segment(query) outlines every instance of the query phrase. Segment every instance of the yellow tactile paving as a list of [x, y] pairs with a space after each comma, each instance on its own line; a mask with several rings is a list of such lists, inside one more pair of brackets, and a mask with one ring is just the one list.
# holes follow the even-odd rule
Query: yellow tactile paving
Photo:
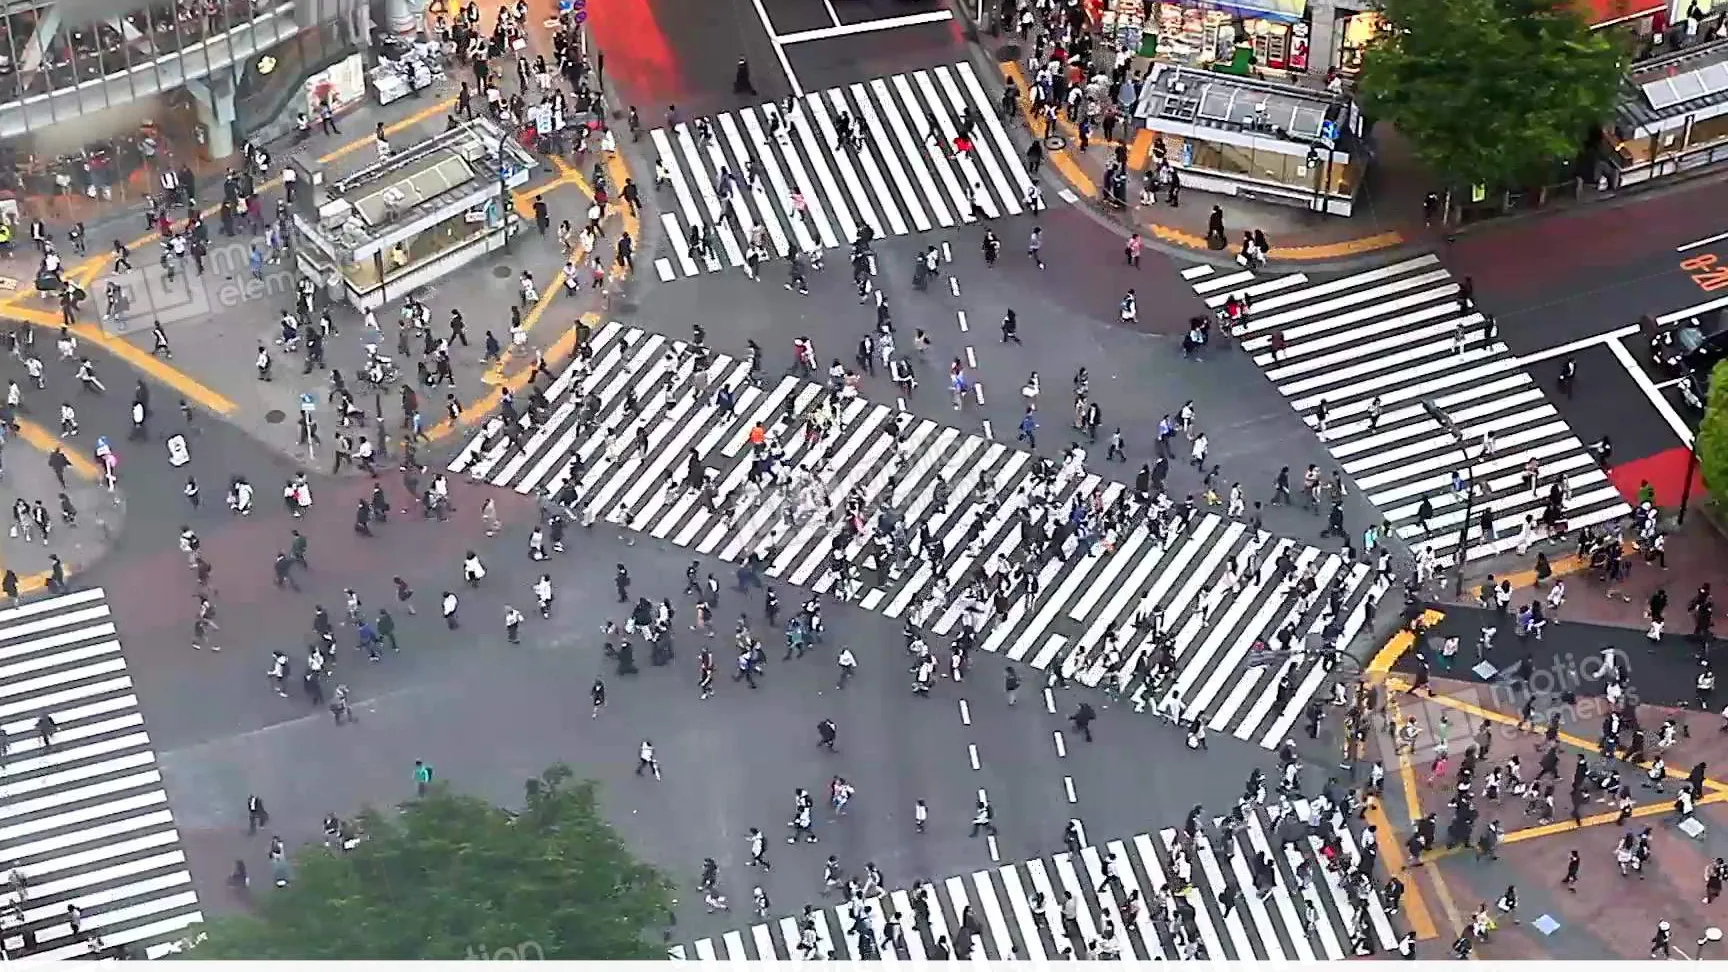
[[80, 478], [89, 481], [96, 481], [102, 477], [102, 468], [80, 448], [74, 447], [68, 448], [62, 440], [39, 424], [26, 418], [15, 417], [16, 431], [19, 437], [46, 457], [58, 448], [63, 449], [63, 453], [69, 461], [69, 469]]
[[[1512, 716], [1476, 705], [1459, 698], [1440, 694], [1422, 697], [1423, 701], [1474, 716], [1480, 719], [1503, 725], [1516, 727], [1519, 720]], [[1596, 753], [1598, 749], [1597, 742], [1561, 731], [1557, 736], [1558, 741], [1570, 747]], [[1387, 691], [1398, 692], [1408, 691], [1411, 685], [1401, 677], [1393, 676], [1386, 680]], [[1728, 792], [1728, 783], [1706, 778], [1704, 782], [1705, 788], [1714, 792]], [[1666, 774], [1669, 778], [1685, 780], [1688, 774], [1676, 768], [1668, 768]], [[1638, 763], [1639, 767], [1647, 770], [1651, 763]], [[1545, 731], [1538, 728], [1532, 732]]]
[[[41, 459], [32, 461], [44, 461], [57, 448], [61, 448], [69, 462], [68, 469], [79, 479], [94, 482], [101, 478], [102, 468], [80, 448], [67, 448], [65, 443], [45, 428], [30, 419], [14, 416], [17, 436], [35, 450], [41, 452]], [[18, 577], [19, 594], [29, 594], [46, 588], [50, 572], [45, 570], [36, 573]], [[80, 566], [69, 563], [64, 565], [68, 576]], [[0, 561], [0, 570], [4, 570], [4, 563]]]
[[[1278, 261], [1307, 262], [1341, 259], [1398, 246], [1406, 242], [1406, 238], [1395, 230], [1332, 243], [1273, 247], [1273, 258]], [[1047, 153], [1045, 157], [1077, 191], [1095, 199], [1101, 195], [1097, 182], [1085, 174], [1072, 148]], [[1194, 250], [1211, 250], [1204, 236], [1155, 223], [1136, 223], [1138, 230], [1156, 239]], [[1033, 121], [1025, 74], [1016, 62], [999, 62], [999, 68], [1006, 77], [1013, 81], [1020, 92], [1019, 107], [1023, 118], [1031, 128]], [[1134, 136], [1129, 149], [1130, 167], [1138, 170], [1144, 167], [1151, 150], [1153, 136], [1149, 130], [1141, 129]], [[1057, 125], [1071, 145], [1078, 143], [1078, 131], [1072, 123], [1058, 115]]]
[[[427, 437], [436, 443], [462, 429], [473, 427], [485, 421], [501, 406], [503, 391], [507, 387], [513, 394], [527, 386], [533, 375], [533, 364], [529, 363], [507, 374], [502, 364], [488, 372], [484, 381], [493, 387], [486, 394], [466, 408], [460, 420], [443, 419], [427, 431]], [[621, 190], [631, 173], [620, 155], [614, 154], [606, 160], [608, 180], [615, 188], [611, 205], [624, 230], [640, 243], [640, 219], [631, 213], [621, 197]], [[549, 367], [555, 368], [575, 353], [578, 323], [585, 324], [592, 330], [602, 319], [598, 312], [588, 312], [570, 324], [542, 353]], [[562, 290], [563, 272], [561, 267], [544, 290], [540, 299], [523, 317], [523, 330], [530, 332], [537, 326]], [[558, 162], [559, 179], [537, 191], [545, 191], [558, 185], [576, 185], [586, 198], [593, 198], [593, 189], [577, 170]], [[616, 282], [626, 278], [622, 268], [614, 267], [610, 273]]]
[[[1415, 880], [1406, 881], [1406, 892], [1403, 899], [1404, 913], [1413, 934], [1420, 940], [1429, 940], [1439, 936], [1439, 931], [1427, 903], [1426, 898]], [[1396, 832], [1387, 817], [1381, 804], [1375, 803], [1367, 812], [1367, 820], [1382, 834], [1388, 835], [1389, 839], [1381, 840], [1380, 846], [1388, 873], [1395, 874], [1405, 871], [1402, 845], [1400, 841], [1389, 836]]]
[[[221, 416], [230, 416], [238, 410], [236, 403], [217, 391], [121, 337], [107, 334], [101, 327], [86, 322], [73, 325], [70, 330], [81, 341], [98, 347], [135, 369], [159, 381], [187, 399]], [[0, 305], [0, 315], [58, 331], [63, 322], [59, 314], [38, 308]]]

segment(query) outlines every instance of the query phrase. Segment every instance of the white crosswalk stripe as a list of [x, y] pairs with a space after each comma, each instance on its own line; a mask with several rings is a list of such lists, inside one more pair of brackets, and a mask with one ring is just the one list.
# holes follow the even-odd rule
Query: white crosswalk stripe
[[[655, 262], [661, 280], [743, 266], [752, 232], [760, 226], [778, 258], [794, 243], [800, 251], [849, 245], [865, 225], [881, 238], [974, 222], [973, 198], [980, 216], [990, 218], [1021, 213], [1031, 177], [970, 63], [961, 62], [808, 94], [782, 119], [781, 106], [772, 103], [714, 116], [710, 138], [702, 139], [691, 122], [649, 132], [653, 150], [667, 170], [669, 185], [660, 219], [671, 255]], [[837, 150], [841, 114], [848, 116], [863, 142], [857, 151]], [[689, 252], [691, 228], [712, 227], [713, 250], [699, 257]], [[962, 116], [972, 117], [971, 152], [951, 153]], [[807, 215], [800, 219], [791, 202], [794, 190], [806, 197]], [[760, 163], [758, 179], [751, 180], [752, 161]]]
[[[1046, 521], [1026, 508], [1038, 461], [1027, 453], [859, 398], [843, 400], [840, 426], [821, 443], [806, 438], [804, 416], [825, 391], [793, 375], [748, 385], [748, 362], [715, 355], [705, 379], [677, 360], [684, 343], [613, 322], [590, 336], [591, 363], [573, 365], [550, 386], [545, 421], [508, 438], [500, 420], [469, 442], [448, 469], [525, 494], [556, 495], [572, 481], [595, 521], [650, 535], [737, 564], [762, 551], [768, 576], [826, 593], [842, 594], [893, 619], [923, 614], [935, 635], [955, 634], [966, 616], [986, 620], [981, 646], [1039, 670], [1061, 669], [1084, 683], [1133, 697], [1141, 706], [1203, 719], [1209, 727], [1273, 749], [1329, 677], [1321, 642], [1330, 635], [1342, 647], [1364, 628], [1387, 581], [1329, 552], [1250, 531], [1246, 524], [1200, 510], [1184, 528], [1164, 530], [1140, 517], [1109, 549], [1036, 559], [1037, 594], [1015, 585], [990, 609], [961, 594], [985, 566], [1016, 564], [1047, 548]], [[897, 508], [913, 533], [925, 523], [944, 553], [896, 568], [864, 556], [870, 525], [848, 543], [850, 560], [866, 564], [856, 590], [828, 568], [838, 520], [795, 517], [793, 499], [746, 484], [754, 460], [749, 440], [756, 423], [780, 429], [786, 462], [814, 468], [832, 504], [855, 496], [867, 507]], [[1060, 482], [1051, 507], [1059, 520], [1074, 498], [1099, 495], [1106, 504], [1128, 487], [1084, 471]], [[1142, 620], [1163, 611], [1168, 684], [1146, 685], [1157, 657], [1155, 633]], [[722, 499], [710, 510], [701, 490], [685, 488], [694, 454]], [[1254, 657], [1257, 642], [1277, 643], [1281, 632], [1303, 649]], [[730, 411], [717, 401], [722, 387], [738, 391]], [[583, 399], [600, 410], [589, 425], [582, 424]], [[945, 504], [936, 497], [939, 480], [952, 497]], [[699, 397], [692, 389], [703, 381], [712, 391]]]
[[[1356, 921], [1367, 921], [1362, 933], [1369, 950], [1395, 949], [1403, 928], [1371, 881], [1358, 886], [1345, 874], [1329, 869], [1321, 852], [1325, 841], [1305, 825], [1311, 804], [1295, 799], [1287, 806], [1253, 810], [1228, 843], [1215, 832], [1189, 844], [1175, 827], [1040, 858], [931, 882], [922, 889], [900, 890], [811, 911], [816, 950], [800, 949], [801, 930], [797, 917], [776, 918], [668, 950], [673, 960], [931, 959], [946, 948], [977, 960], [1058, 959], [1076, 954], [1146, 961], [1200, 956], [1211, 960], [1341, 960], [1355, 955]], [[1362, 849], [1340, 815], [1331, 814], [1321, 828], [1337, 837], [1341, 859], [1356, 861]], [[727, 902], [735, 911], [751, 907], [749, 889], [738, 887]], [[1186, 870], [1189, 890], [1174, 897], [1168, 909], [1160, 900], [1161, 889], [1179, 890]], [[899, 915], [898, 946], [889, 947], [886, 928], [894, 915]], [[916, 921], [915, 893], [927, 902], [928, 921]], [[1071, 924], [1064, 920], [1061, 904], [1071, 894], [1076, 906]], [[1227, 913], [1221, 896], [1228, 886], [1239, 892]]]
[[[152, 958], [173, 951], [185, 928], [202, 921], [193, 884], [103, 589], [98, 588], [55, 597], [0, 611], [0, 727], [5, 743], [0, 758], [0, 868], [21, 874], [26, 883], [20, 924], [17, 893], [0, 874], [0, 935], [11, 958], [83, 959], [99, 946], [136, 946]], [[70, 927], [68, 904], [82, 913], [79, 936]], [[52, 728], [46, 745], [40, 732]]]
[[[1467, 561], [1517, 550], [1528, 518], [1539, 529], [1551, 490], [1559, 483], [1568, 530], [1607, 523], [1628, 515], [1631, 510], [1593, 456], [1504, 342], [1486, 333], [1483, 312], [1462, 306], [1460, 286], [1432, 253], [1321, 282], [1302, 273], [1269, 276], [1233, 268], [1190, 267], [1181, 274], [1210, 308], [1221, 309], [1232, 296], [1247, 295], [1251, 310], [1242, 345], [1372, 503], [1412, 547], [1428, 543], [1443, 564], [1453, 561], [1468, 497], [1452, 485], [1453, 473], [1467, 478], [1472, 459], [1477, 493], [1469, 529]], [[1421, 407], [1426, 398], [1453, 420], [1464, 446]], [[1484, 535], [1481, 519], [1484, 510], [1491, 511], [1493, 536]], [[1534, 491], [1527, 478], [1527, 464], [1534, 458], [1538, 471]], [[1275, 356], [1271, 341], [1280, 332], [1286, 348]], [[1424, 528], [1420, 514], [1424, 498], [1433, 511]], [[1382, 411], [1377, 424], [1369, 416], [1376, 398]], [[1324, 432], [1319, 429], [1322, 405], [1326, 416]]]

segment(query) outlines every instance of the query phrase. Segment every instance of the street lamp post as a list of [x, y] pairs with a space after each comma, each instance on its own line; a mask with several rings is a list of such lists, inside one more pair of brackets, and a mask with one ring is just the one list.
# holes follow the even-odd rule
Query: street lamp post
[[511, 246], [511, 238], [508, 218], [510, 207], [507, 177], [507, 146], [512, 134], [508, 127], [500, 123], [500, 134], [497, 148], [498, 198], [501, 228], [504, 235], [502, 251], [509, 253]]
[[1466, 501], [1463, 520], [1460, 525], [1454, 564], [1455, 577], [1453, 593], [1455, 597], [1462, 596], [1464, 585], [1464, 565], [1468, 549], [1468, 535], [1474, 513], [1474, 465], [1477, 457], [1471, 456], [1462, 431], [1453, 419], [1430, 400], [1424, 399], [1420, 403], [1425, 413], [1448, 433], [1458, 445], [1465, 464], [1466, 476]]
[[1682, 493], [1677, 518], [1677, 525], [1683, 525], [1691, 497], [1693, 479], [1697, 474], [1699, 459], [1697, 451], [1696, 435], [1694, 432], [1694, 439], [1688, 448], [1688, 461], [1682, 487]]

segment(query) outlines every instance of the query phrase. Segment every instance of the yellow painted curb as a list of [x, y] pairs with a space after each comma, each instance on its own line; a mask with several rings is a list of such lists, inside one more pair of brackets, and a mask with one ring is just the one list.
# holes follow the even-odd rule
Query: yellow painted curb
[[[190, 401], [222, 416], [232, 415], [239, 407], [227, 397], [123, 338], [108, 334], [98, 326], [86, 322], [73, 325], [70, 330], [79, 340], [96, 346], [133, 368], [165, 384]], [[36, 308], [0, 305], [0, 317], [9, 317], [58, 332], [63, 323], [60, 314]]]
[[[1584, 817], [1580, 824], [1574, 824], [1570, 819], [1521, 829], [1503, 835], [1500, 842], [1504, 844], [1516, 843], [1560, 833], [1570, 833], [1582, 829], [1613, 823], [1618, 820], [1619, 812], [1615, 810]], [[1630, 814], [1633, 820], [1665, 813], [1674, 813], [1672, 800], [1635, 807]], [[1728, 802], [1728, 791], [1717, 790], [1700, 798], [1693, 805], [1697, 807]]]
[[[169, 386], [186, 399], [224, 417], [232, 415], [239, 407], [224, 395], [123, 339], [106, 334], [101, 328], [79, 323], [70, 329], [81, 339], [96, 345], [132, 367]], [[34, 293], [20, 292], [0, 303], [0, 317], [10, 317], [43, 327], [58, 329], [63, 324], [59, 313], [29, 304]], [[457, 102], [453, 98], [440, 101], [386, 126], [386, 134], [398, 132], [450, 109]], [[67, 278], [87, 289], [109, 260], [106, 254], [87, 258], [65, 274]], [[369, 134], [342, 144], [319, 158], [320, 162], [334, 161], [372, 143], [373, 136]], [[127, 244], [130, 250], [145, 246], [157, 238], [153, 233], [137, 237]], [[263, 192], [281, 185], [276, 177], [258, 184], [257, 191]], [[205, 217], [217, 214], [220, 206], [212, 206], [202, 210]]]
[[[1420, 941], [1439, 937], [1439, 930], [1429, 909], [1425, 897], [1413, 878], [1405, 882], [1404, 909], [1412, 932]], [[1398, 874], [1405, 871], [1403, 848], [1381, 805], [1377, 802], [1366, 811], [1367, 820], [1385, 837], [1378, 844], [1385, 859], [1387, 874]], [[1413, 809], [1413, 819], [1418, 819], [1417, 810]], [[1418, 808], [1419, 804], [1411, 803], [1412, 808]]]
[[[1369, 675], [1382, 676], [1389, 673], [1398, 660], [1414, 646], [1416, 635], [1406, 626], [1388, 640], [1363, 669]], [[1444, 613], [1436, 610], [1426, 610], [1419, 619], [1429, 629], [1444, 619]]]
[[[1588, 558], [1581, 558], [1574, 554], [1555, 558], [1549, 561], [1552, 577], [1563, 577], [1586, 571], [1590, 566]], [[1534, 569], [1525, 569], [1508, 573], [1494, 575], [1497, 581], [1510, 581], [1513, 590], [1521, 590], [1536, 587], [1537, 577]], [[1637, 552], [1636, 543], [1627, 540], [1623, 547], [1623, 553], [1630, 554]]]
[[[61, 449], [69, 462], [68, 468], [77, 478], [87, 481], [101, 480], [102, 470], [97, 463], [78, 449], [66, 449], [64, 442], [37, 423], [30, 419], [14, 416], [18, 437], [34, 449], [42, 453], [44, 461], [55, 449]], [[18, 577], [18, 588], [20, 595], [33, 593], [47, 588], [50, 572], [45, 570], [36, 573]], [[65, 564], [65, 573], [69, 580], [75, 571], [75, 565]], [[0, 563], [0, 571], [5, 568]]]
[[[503, 391], [506, 387], [514, 394], [529, 384], [535, 368], [530, 364], [505, 377], [500, 378], [492, 389], [465, 409], [460, 420], [445, 418], [426, 431], [425, 437], [433, 443], [441, 441], [460, 429], [476, 427], [487, 420], [502, 405]], [[566, 358], [573, 354], [576, 348], [577, 327], [574, 323], [542, 352], [549, 368], [556, 368]], [[588, 312], [578, 320], [592, 328], [599, 319], [598, 313]]]

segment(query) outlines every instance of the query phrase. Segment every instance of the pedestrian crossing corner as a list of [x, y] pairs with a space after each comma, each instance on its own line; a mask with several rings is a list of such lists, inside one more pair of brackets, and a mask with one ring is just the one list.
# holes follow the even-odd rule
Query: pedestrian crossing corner
[[[8, 799], [0, 808], [0, 897], [17, 899], [0, 920], [0, 940], [8, 957], [53, 960], [167, 954], [204, 918], [118, 636], [118, 625], [101, 587], [31, 601], [0, 611], [0, 682], [9, 688], [0, 699], [0, 728], [6, 742], [0, 780]], [[15, 881], [27, 890], [19, 897]]]

